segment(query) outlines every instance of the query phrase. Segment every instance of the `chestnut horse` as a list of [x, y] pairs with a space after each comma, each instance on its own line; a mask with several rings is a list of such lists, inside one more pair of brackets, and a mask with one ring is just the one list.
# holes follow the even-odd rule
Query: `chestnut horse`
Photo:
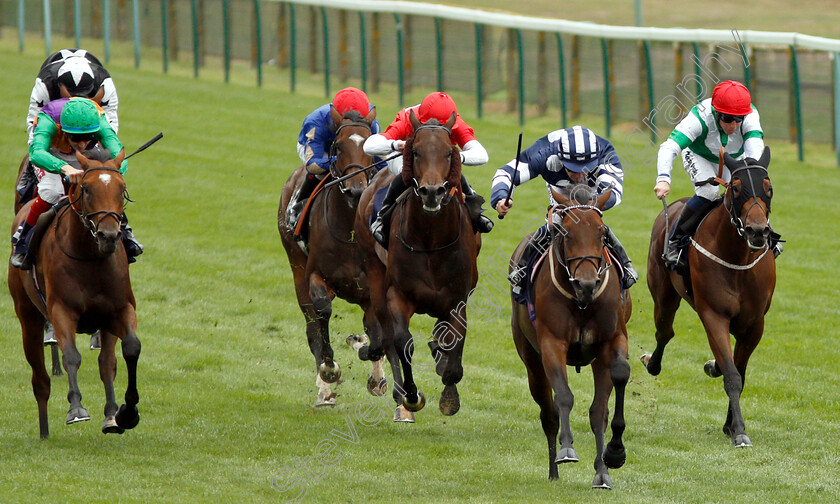
[[[42, 336], [45, 319], [52, 321], [69, 381], [68, 399], [71, 405], [65, 423], [89, 420], [90, 416], [82, 405], [77, 379], [81, 357], [76, 348], [75, 337], [77, 332], [91, 333], [101, 328], [102, 346], [99, 357], [100, 376], [106, 392], [105, 419], [102, 426], [103, 433], [121, 433], [138, 425], [139, 415], [136, 406], [139, 400], [136, 384], [136, 368], [141, 346], [136, 334], [135, 300], [131, 288], [126, 254], [122, 249], [120, 220], [127, 197], [126, 185], [118, 169], [125, 155], [123, 151], [115, 159], [103, 163], [90, 160], [79, 154], [75, 154], [85, 172], [80, 183], [71, 187], [70, 202], [58, 212], [54, 222], [45, 233], [35, 253], [34, 265], [29, 272], [9, 266], [8, 283], [22, 330], [24, 351], [32, 370], [32, 384], [39, 411], [40, 436], [45, 439], [49, 434], [47, 404], [50, 393], [50, 379], [45, 367]], [[116, 372], [115, 344], [118, 337], [122, 342], [122, 352], [126, 362], [128, 381], [124, 405], [117, 408], [113, 383]], [[13, 224], [15, 229], [25, 217], [30, 205], [26, 205], [18, 212]]]
[[[527, 307], [512, 300], [512, 333], [517, 350], [527, 370], [531, 395], [540, 408], [540, 419], [548, 442], [549, 460], [549, 479], [558, 479], [557, 464], [580, 461], [574, 449], [569, 417], [575, 399], [568, 385], [567, 366], [581, 367], [592, 364], [595, 392], [589, 412], [590, 424], [596, 443], [594, 488], [612, 488], [608, 468], [621, 468], [626, 458], [622, 437], [625, 428], [624, 411], [625, 388], [629, 379], [627, 323], [633, 307], [628, 291], [621, 292], [619, 272], [612, 270], [604, 244], [604, 227], [601, 211], [609, 198], [609, 191], [593, 202], [574, 202], [552, 191], [558, 204], [549, 211], [551, 245], [534, 279], [535, 326], [531, 321]], [[615, 390], [615, 411], [611, 425], [613, 437], [605, 449], [604, 442], [608, 419], [608, 402], [614, 386]], [[514, 252], [511, 264], [517, 264], [530, 238], [526, 237]], [[561, 446], [557, 452], [558, 429]]]
[[[682, 298], [696, 310], [703, 324], [715, 359], [706, 363], [705, 372], [713, 377], [723, 375], [724, 387], [729, 399], [728, 411], [723, 430], [737, 447], [752, 446], [746, 433], [740, 402], [748, 361], [763, 335], [765, 314], [769, 310], [776, 283], [775, 258], [768, 246], [770, 202], [772, 197], [772, 188], [767, 169], [770, 159], [770, 148], [766, 148], [760, 160], [736, 161], [726, 154], [725, 162], [731, 173], [731, 180], [723, 196], [723, 204], [714, 208], [700, 224], [688, 250], [690, 286], [686, 285], [683, 276], [666, 268], [662, 256], [666, 234], [664, 209], [654, 222], [648, 260], [648, 286], [653, 298], [657, 345], [652, 355], [644, 354], [641, 359], [650, 374], [658, 376], [665, 347], [674, 336], [673, 321]], [[670, 222], [675, 221], [684, 204], [684, 199], [671, 204], [667, 209]], [[730, 333], [735, 337], [734, 358], [730, 340]]]
[[443, 126], [433, 119], [422, 125], [412, 110], [410, 117], [414, 132], [405, 144], [402, 177], [412, 189], [403, 194], [393, 211], [387, 252], [375, 242], [368, 225], [373, 209], [374, 196], [377, 190], [389, 185], [393, 177], [387, 170], [381, 171], [361, 197], [355, 228], [363, 258], [362, 265], [369, 279], [371, 298], [379, 325], [372, 334], [369, 345], [358, 349], [361, 360], [376, 360], [386, 351], [394, 377], [393, 396], [398, 405], [394, 421], [413, 421], [413, 413], [423, 408], [426, 400], [415, 384], [412, 367], [413, 341], [408, 327], [414, 313], [428, 314], [437, 319], [430, 344], [437, 371], [445, 387], [438, 403], [444, 415], [454, 415], [461, 408], [457, 385], [464, 375], [461, 362], [466, 330], [466, 301], [478, 278], [476, 262], [481, 240], [473, 230], [469, 214], [461, 198], [460, 187], [461, 170], [459, 153], [451, 140], [451, 129], [455, 121], [455, 113]]
[[[299, 187], [307, 173], [305, 166], [300, 166], [289, 178], [283, 189], [278, 212], [278, 228], [293, 274], [298, 303], [305, 318], [308, 342], [316, 364], [317, 406], [335, 405], [335, 396], [330, 386], [341, 377], [340, 367], [334, 360], [329, 334], [329, 322], [332, 312], [332, 301], [336, 296], [362, 307], [365, 313], [365, 325], [376, 323], [371, 309], [367, 283], [356, 256], [357, 243], [354, 234], [353, 225], [360, 196], [368, 184], [367, 172], [359, 171], [374, 162], [373, 158], [363, 153], [362, 144], [370, 136], [375, 114], [374, 108], [364, 117], [354, 111], [348, 111], [343, 117], [331, 106], [332, 119], [337, 128], [330, 152], [337, 158], [331, 166], [331, 178], [338, 178], [358, 171], [359, 176], [353, 176], [322, 191], [317, 190], [311, 195], [307, 217], [309, 226], [309, 247], [308, 254], [299, 246], [285, 220], [287, 206], [294, 191]], [[375, 362], [368, 383], [368, 390], [377, 395], [384, 393], [385, 381], [381, 362]]]

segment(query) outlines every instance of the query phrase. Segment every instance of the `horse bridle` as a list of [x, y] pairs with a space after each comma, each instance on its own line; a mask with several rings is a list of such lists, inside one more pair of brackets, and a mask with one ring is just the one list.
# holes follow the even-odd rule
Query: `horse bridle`
[[[414, 130], [414, 137], [416, 138], [417, 133], [421, 130], [426, 129], [443, 129], [451, 139], [452, 130], [443, 125], [435, 124], [423, 124]], [[441, 203], [441, 206], [446, 206], [451, 200], [454, 193], [448, 180], [446, 180], [443, 185], [447, 195]], [[419, 183], [415, 176], [412, 178], [413, 188], [415, 195], [419, 196]], [[454, 149], [451, 147], [450, 153], [454, 154]]]
[[[735, 228], [737, 233], [741, 238], [746, 239], [745, 225], [741, 219], [736, 213], [734, 197], [729, 190], [727, 191], [729, 197], [724, 200], [724, 205], [730, 217], [730, 221]], [[754, 206], [758, 205], [758, 199], [760, 199], [756, 190], [755, 181], [753, 180], [752, 173], [748, 171], [749, 183], [754, 196], [751, 199], [753, 200], [746, 212], [748, 215]], [[757, 169], [761, 170], [767, 175], [769, 170], [759, 165], [752, 165], [737, 168], [730, 173], [730, 180], [734, 178], [736, 173], [746, 170], [753, 169]], [[767, 211], [759, 206], [766, 218], [769, 222], [769, 207]], [[724, 185], [728, 189], [731, 187], [731, 183]]]
[[[83, 225], [96, 240], [96, 234], [102, 222], [109, 217], [113, 217], [120, 225], [122, 221], [122, 214], [118, 212], [103, 210], [87, 212], [84, 206], [84, 197], [85, 187], [81, 186], [79, 199], [72, 200], [72, 190], [69, 205], [80, 219]], [[87, 169], [82, 176], [82, 181], [90, 173], [96, 171], [107, 171], [120, 173], [119, 169], [112, 168], [111, 167], [92, 167]], [[132, 201], [126, 191], [122, 194], [126, 201]], [[83, 209], [79, 210], [76, 205], [81, 200]], [[92, 217], [102, 215], [95, 223]]]
[[[329, 171], [334, 179], [338, 179], [347, 174], [350, 168], [357, 168], [366, 176], [368, 184], [374, 175], [373, 170], [362, 170], [367, 167], [357, 163], [351, 163], [344, 166], [343, 173], [339, 172], [335, 159], [336, 143], [334, 140], [331, 145], [329, 154], [330, 158]], [[363, 127], [372, 133], [371, 125], [365, 122], [355, 121], [340, 125], [336, 130], [335, 135], [336, 139], [339, 133], [343, 128], [351, 126]], [[342, 194], [345, 194], [349, 189], [345, 186], [345, 181], [342, 181], [337, 184]]]
[[[556, 237], [559, 233], [558, 246], [553, 248], [553, 254], [556, 261], [563, 266], [567, 273], [569, 281], [572, 285], [575, 279], [575, 275], [581, 265], [588, 262], [593, 264], [597, 271], [598, 278], [602, 278], [605, 273], [611, 266], [606, 260], [603, 254], [599, 255], [586, 255], [562, 258], [560, 257], [558, 249], [567, 234], [556, 230], [552, 219], [555, 214], [559, 216], [561, 223], [567, 213], [573, 210], [583, 209], [584, 210], [594, 210], [601, 218], [603, 215], [602, 211], [598, 208], [592, 205], [578, 204], [580, 205], [562, 206], [556, 206], [552, 207], [549, 213], [549, 227], [552, 243], [554, 243]], [[569, 268], [573, 261], [578, 261], [574, 269]]]

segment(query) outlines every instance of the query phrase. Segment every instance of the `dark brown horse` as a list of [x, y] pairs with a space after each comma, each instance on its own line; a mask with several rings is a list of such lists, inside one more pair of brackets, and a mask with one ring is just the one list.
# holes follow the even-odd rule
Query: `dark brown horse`
[[[629, 291], [621, 292], [620, 274], [611, 267], [604, 244], [605, 227], [601, 217], [601, 210], [609, 198], [608, 192], [596, 201], [584, 203], [574, 202], [556, 193], [552, 194], [559, 205], [550, 210], [551, 245], [536, 274], [534, 286], [535, 326], [531, 322], [527, 307], [512, 300], [512, 331], [517, 350], [527, 369], [531, 395], [541, 409], [540, 419], [548, 442], [549, 456], [549, 479], [558, 479], [557, 463], [578, 462], [578, 457], [574, 449], [569, 417], [575, 399], [568, 385], [567, 366], [581, 367], [592, 364], [595, 392], [589, 412], [590, 424], [596, 443], [594, 488], [612, 488], [608, 468], [620, 468], [626, 459], [622, 436], [625, 428], [624, 411], [624, 395], [630, 372], [626, 323], [630, 318], [632, 307]], [[608, 402], [614, 386], [615, 390], [615, 411], [611, 425], [613, 436], [605, 450], [604, 442], [608, 419]], [[514, 253], [511, 264], [517, 264], [530, 237], [526, 237]], [[557, 452], [558, 429], [561, 446]]]
[[[69, 382], [68, 399], [71, 405], [65, 423], [72, 423], [91, 418], [82, 405], [77, 379], [81, 357], [76, 348], [75, 337], [77, 332], [91, 333], [101, 328], [102, 346], [99, 357], [99, 367], [106, 394], [105, 419], [102, 426], [103, 433], [121, 433], [138, 425], [139, 415], [136, 406], [139, 400], [136, 384], [136, 368], [141, 348], [136, 332], [135, 300], [131, 288], [126, 254], [122, 249], [120, 221], [127, 195], [125, 182], [118, 169], [124, 157], [122, 151], [116, 159], [103, 163], [92, 161], [77, 153], [78, 160], [85, 171], [80, 183], [71, 188], [69, 204], [61, 209], [40, 242], [31, 271], [22, 271], [9, 265], [8, 284], [22, 329], [25, 355], [32, 369], [32, 382], [39, 412], [40, 436], [45, 439], [49, 434], [47, 404], [50, 393], [50, 379], [45, 368], [43, 345], [43, 327], [46, 319], [52, 320]], [[122, 351], [127, 365], [128, 381], [124, 405], [117, 409], [113, 383], [116, 372], [115, 344], [117, 339], [122, 340]], [[17, 214], [13, 224], [15, 229], [29, 211], [27, 205]]]
[[[674, 316], [683, 298], [697, 311], [703, 324], [715, 359], [705, 364], [706, 373], [713, 377], [724, 375], [724, 388], [729, 398], [728, 413], [722, 430], [731, 438], [734, 446], [752, 446], [746, 433], [740, 402], [748, 361], [763, 335], [765, 314], [769, 310], [776, 280], [774, 255], [768, 248], [770, 202], [772, 197], [772, 187], [767, 171], [771, 153], [767, 147], [760, 160], [752, 163], [737, 161], [726, 155], [726, 164], [731, 173], [731, 180], [723, 197], [723, 203], [711, 211], [699, 227], [687, 251], [691, 286], [686, 285], [684, 277], [666, 268], [662, 256], [666, 235], [664, 210], [657, 218], [652, 231], [648, 262], [648, 287], [653, 297], [657, 345], [652, 355], [643, 355], [642, 360], [650, 374], [658, 376], [665, 347], [674, 336], [673, 326]], [[674, 223], [686, 200], [679, 200], [668, 207], [669, 221]], [[734, 358], [730, 342], [730, 333], [735, 337]]]
[[[375, 113], [375, 108], [364, 118], [352, 110], [343, 117], [331, 106], [332, 119], [337, 128], [331, 150], [336, 159], [331, 168], [331, 179], [358, 172], [358, 176], [351, 177], [322, 191], [313, 192], [307, 216], [309, 228], [309, 245], [308, 254], [299, 246], [286, 222], [286, 209], [293, 192], [299, 187], [307, 173], [304, 166], [299, 167], [290, 177], [284, 187], [278, 212], [278, 227], [293, 273], [298, 303], [305, 317], [308, 342], [316, 364], [317, 406], [335, 405], [335, 396], [329, 385], [340, 379], [341, 369], [334, 359], [329, 334], [329, 322], [332, 312], [332, 300], [335, 296], [362, 307], [366, 314], [365, 325], [374, 324], [375, 320], [371, 308], [367, 282], [357, 258], [357, 244], [353, 228], [356, 210], [361, 194], [368, 185], [368, 172], [359, 171], [372, 163], [374, 159], [364, 153], [362, 145], [370, 135]], [[378, 395], [384, 393], [385, 382], [381, 362], [375, 362], [368, 384], [368, 390]]]
[[398, 405], [395, 421], [414, 421], [411, 412], [419, 411], [425, 404], [425, 397], [417, 389], [412, 370], [413, 340], [408, 326], [414, 313], [425, 313], [437, 319], [430, 344], [437, 371], [445, 387], [438, 406], [445, 415], [453, 415], [460, 409], [460, 400], [456, 384], [463, 378], [462, 355], [467, 326], [466, 317], [466, 299], [477, 282], [476, 258], [480, 247], [480, 238], [473, 230], [469, 214], [460, 197], [460, 157], [450, 138], [455, 115], [443, 126], [433, 119], [422, 125], [412, 110], [410, 119], [415, 131], [405, 144], [402, 178], [411, 189], [405, 193], [393, 211], [388, 253], [374, 241], [368, 226], [373, 209], [374, 193], [389, 184], [393, 177], [388, 171], [380, 172], [362, 196], [356, 220], [355, 229], [363, 256], [363, 267], [369, 279], [371, 298], [379, 322], [368, 346], [358, 349], [362, 360], [376, 360], [386, 351], [394, 376], [394, 398]]

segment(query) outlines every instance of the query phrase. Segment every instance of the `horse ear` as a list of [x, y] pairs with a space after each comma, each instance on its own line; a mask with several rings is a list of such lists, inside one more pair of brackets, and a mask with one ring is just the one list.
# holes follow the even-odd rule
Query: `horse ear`
[[369, 124], [372, 124], [376, 117], [376, 109], [374, 106], [370, 111], [363, 119], [363, 121]]
[[342, 120], [343, 119], [341, 115], [337, 110], [334, 105], [330, 104], [330, 115], [332, 119], [335, 126], [337, 126], [341, 124]]
[[765, 146], [765, 148], [758, 162], [759, 165], [765, 168], [768, 168], [771, 156], [770, 150], [769, 146]]
[[124, 147], [120, 150], [119, 154], [115, 157], [113, 161], [115, 162], [117, 168], [119, 168], [122, 164], [125, 158], [125, 149]]
[[573, 206], [574, 204], [573, 202], [552, 188], [551, 190], [551, 194], [555, 202], [563, 206]]
[[67, 90], [66, 86], [62, 84], [60, 84], [60, 94], [61, 98], [70, 98], [72, 97], [71, 93]]
[[726, 167], [731, 171], [737, 168], [738, 168], [738, 161], [735, 160], [732, 156], [727, 153], [724, 153], [724, 162]]
[[77, 160], [80, 164], [83, 171], [88, 169], [87, 168], [89, 167], [90, 163], [90, 159], [84, 156], [79, 150], [75, 151], [75, 155]]
[[91, 99], [95, 102], [101, 106], [103, 97], [104, 97], [104, 91], [105, 93], [104, 87], [100, 87], [97, 92]]
[[417, 117], [414, 109], [410, 109], [409, 119], [415, 131], [419, 128], [422, 124]]
[[611, 198], [611, 190], [607, 190], [601, 195], [597, 198], [594, 206], [600, 210], [603, 210], [605, 206]]
[[450, 117], [444, 126], [449, 130], [451, 131], [456, 121], [457, 116], [456, 112], [453, 111]]

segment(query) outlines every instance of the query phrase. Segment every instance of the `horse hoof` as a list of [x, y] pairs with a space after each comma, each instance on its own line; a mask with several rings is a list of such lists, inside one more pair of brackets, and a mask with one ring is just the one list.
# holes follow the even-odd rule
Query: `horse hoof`
[[86, 410], [86, 409], [80, 406], [80, 407], [72, 409], [68, 412], [66, 419], [66, 424], [68, 425], [79, 422], [86, 421], [90, 420], [90, 416]]
[[741, 434], [734, 437], [732, 443], [734, 447], [739, 448], [752, 447], [752, 444], [749, 438], [746, 434]]
[[715, 360], [708, 360], [704, 365], [704, 371], [708, 376], [712, 378], [716, 378], [722, 376], [722, 373], [717, 366]]
[[608, 474], [604, 473], [605, 474], [596, 474], [592, 484], [592, 489], [599, 489], [612, 490], [611, 478]]
[[325, 362], [319, 365], [319, 374], [324, 382], [329, 383], [335, 383], [340, 379], [341, 375], [341, 370], [339, 365], [334, 362], [332, 367], [328, 367]]
[[321, 392], [319, 392], [317, 400], [315, 404], [315, 408], [329, 406], [334, 407], [336, 403], [336, 399], [337, 395], [335, 393], [331, 393], [327, 396]]
[[402, 404], [408, 411], [412, 412], [416, 412], [420, 411], [424, 407], [426, 403], [426, 399], [423, 393], [418, 391], [417, 391], [418, 399], [416, 403], [412, 403], [408, 402], [406, 395], [402, 399]]
[[345, 340], [347, 344], [355, 350], [358, 350], [359, 347], [367, 344], [368, 340], [367, 336], [364, 334], [351, 334]]
[[388, 387], [387, 380], [383, 377], [377, 381], [373, 376], [369, 376], [367, 384], [367, 389], [370, 394], [374, 396], [381, 396], [385, 394]]
[[652, 355], [647, 353], [640, 356], [640, 360], [645, 367], [649, 374], [655, 376], [659, 374], [661, 370], [661, 365], [651, 365]]
[[456, 385], [450, 385], [445, 387], [439, 401], [439, 408], [442, 414], [449, 416], [455, 415], [460, 409], [460, 400]]
[[579, 462], [579, 459], [574, 448], [561, 448], [558, 452], [555, 461], [557, 463], [575, 463]]
[[617, 446], [614, 447], [611, 441], [607, 446], [607, 447], [603, 456], [603, 460], [606, 466], [611, 469], [616, 469], [622, 467], [626, 460], [626, 452], [623, 446], [617, 443]]
[[104, 420], [102, 427], [102, 433], [104, 434], [113, 433], [120, 434], [124, 433], [125, 429], [117, 425], [116, 421], [114, 417], [109, 417]]
[[139, 422], [140, 418], [138, 410], [136, 406], [129, 406], [125, 404], [120, 406], [115, 418], [117, 425], [125, 429], [133, 429]]
[[415, 419], [413, 413], [402, 406], [397, 406], [395, 412], [394, 418], [393, 422], [406, 423], [415, 423]]

